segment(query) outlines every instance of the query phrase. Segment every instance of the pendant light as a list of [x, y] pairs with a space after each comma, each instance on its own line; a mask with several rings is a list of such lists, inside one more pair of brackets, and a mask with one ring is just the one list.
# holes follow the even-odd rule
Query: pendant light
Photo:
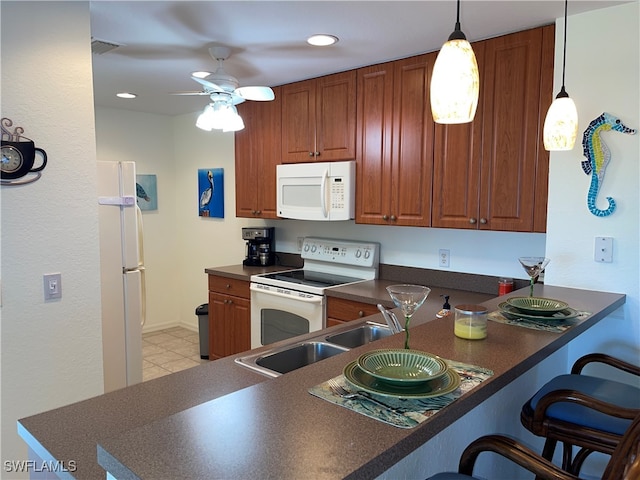
[[473, 120], [477, 107], [479, 92], [479, 76], [477, 62], [472, 48], [460, 27], [460, 0], [457, 0], [457, 17], [454, 30], [438, 54], [433, 71], [430, 88], [430, 99], [433, 118], [436, 123], [447, 124], [469, 123]]
[[565, 0], [564, 25], [563, 65], [562, 70], [562, 86], [560, 91], [551, 105], [546, 116], [543, 130], [544, 148], [549, 151], [563, 151], [573, 149], [577, 135], [578, 123], [578, 116], [575, 104], [568, 94], [565, 89], [566, 48], [567, 38], [567, 12], [568, 0]]

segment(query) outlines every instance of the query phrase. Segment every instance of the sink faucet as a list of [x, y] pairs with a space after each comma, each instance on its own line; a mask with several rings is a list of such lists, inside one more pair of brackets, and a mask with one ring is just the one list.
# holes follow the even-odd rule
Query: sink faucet
[[381, 304], [377, 304], [377, 308], [379, 309], [383, 316], [387, 324], [393, 333], [399, 333], [405, 330], [400, 324], [395, 314], [391, 311], [387, 311]]

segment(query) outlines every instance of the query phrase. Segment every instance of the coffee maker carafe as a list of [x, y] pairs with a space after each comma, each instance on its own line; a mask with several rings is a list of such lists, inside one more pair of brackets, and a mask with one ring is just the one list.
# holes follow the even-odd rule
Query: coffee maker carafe
[[274, 227], [246, 227], [242, 229], [242, 237], [246, 242], [246, 257], [242, 265], [251, 266], [269, 266], [275, 264], [275, 248]]

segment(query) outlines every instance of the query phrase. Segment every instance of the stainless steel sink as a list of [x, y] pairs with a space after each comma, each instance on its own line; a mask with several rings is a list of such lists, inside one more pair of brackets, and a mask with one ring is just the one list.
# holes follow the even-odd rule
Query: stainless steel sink
[[305, 341], [279, 348], [275, 350], [241, 357], [236, 359], [236, 362], [264, 374], [274, 377], [317, 362], [349, 350], [347, 348], [319, 341]]
[[235, 359], [236, 363], [268, 376], [275, 377], [317, 362], [379, 339], [392, 335], [391, 329], [384, 325], [368, 322], [351, 328], [337, 332], [328, 336], [325, 334], [299, 341], [292, 340], [290, 344], [249, 354]]
[[366, 324], [353, 329], [343, 332], [330, 335], [325, 338], [327, 342], [349, 348], [355, 348], [389, 336], [393, 334], [389, 327], [373, 324]]

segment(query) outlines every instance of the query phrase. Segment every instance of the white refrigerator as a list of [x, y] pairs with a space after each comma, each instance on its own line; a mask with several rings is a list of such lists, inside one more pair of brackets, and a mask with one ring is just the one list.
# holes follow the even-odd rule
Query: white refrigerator
[[142, 216], [136, 200], [136, 171], [134, 162], [113, 162], [99, 161], [97, 170], [101, 271], [102, 330], [103, 346], [104, 386], [107, 392], [142, 382], [142, 328], [145, 318], [145, 292], [142, 223]]

